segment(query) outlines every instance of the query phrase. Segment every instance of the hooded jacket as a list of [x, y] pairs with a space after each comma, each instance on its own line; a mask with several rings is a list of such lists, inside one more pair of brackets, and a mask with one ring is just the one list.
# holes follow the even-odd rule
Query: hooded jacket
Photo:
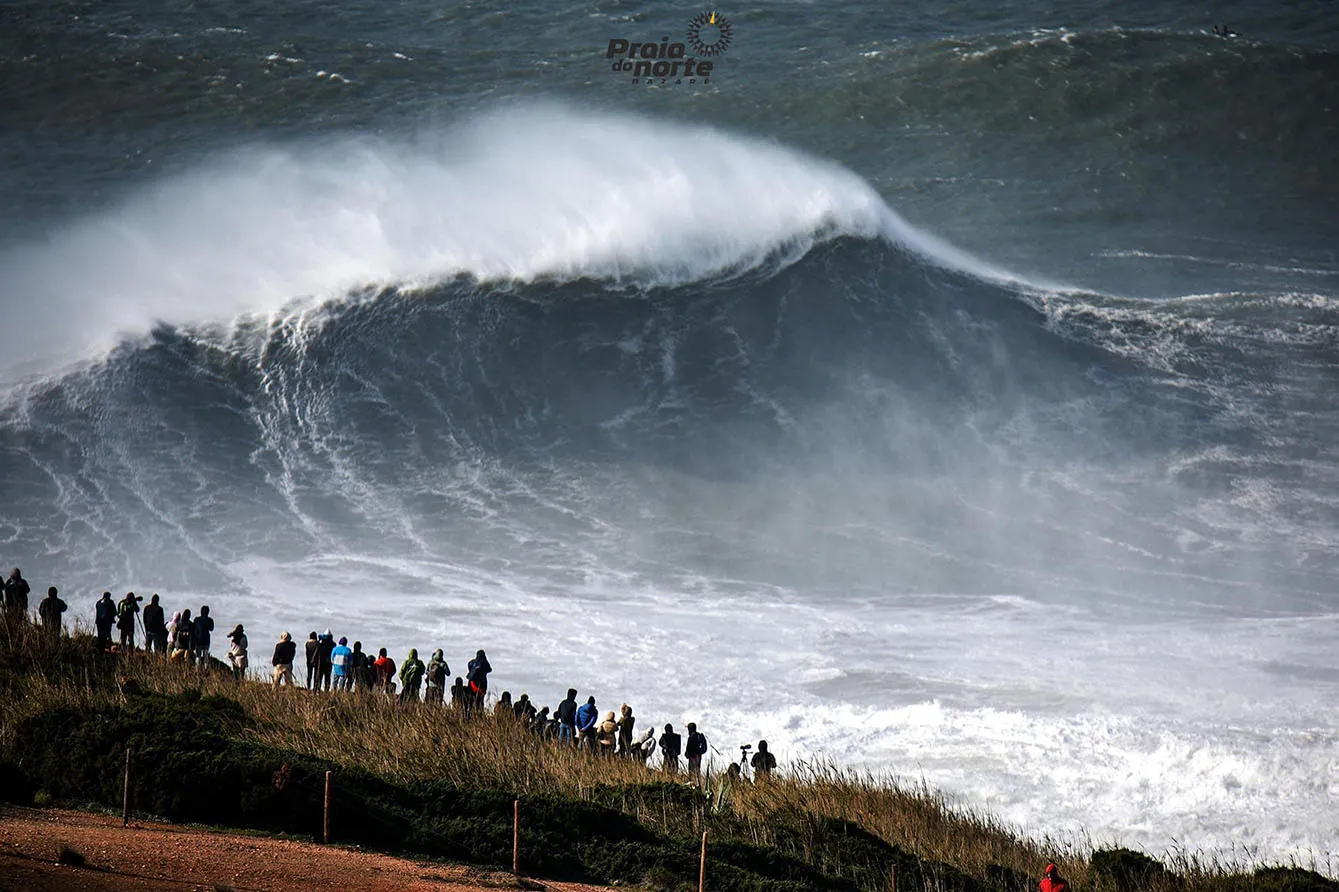
[[425, 666], [418, 658], [417, 649], [411, 649], [401, 666], [399, 676], [401, 683], [406, 690], [418, 689], [426, 670]]
[[291, 665], [294, 661], [296, 653], [296, 644], [286, 632], [284, 637], [276, 644], [272, 660], [272, 665], [276, 666], [287, 665]]
[[615, 720], [614, 714], [611, 710], [606, 715], [605, 719], [595, 729], [597, 743], [612, 753], [617, 740], [618, 724]]
[[474, 659], [469, 662], [466, 680], [479, 692], [487, 692], [488, 675], [491, 671], [491, 666], [485, 655], [481, 649]]
[[140, 611], [138, 598], [129, 594], [117, 604], [117, 627], [124, 631], [133, 631], [135, 627], [135, 617]]
[[1069, 888], [1067, 881], [1058, 874], [1054, 864], [1050, 864], [1047, 868], [1046, 875], [1039, 885], [1040, 892], [1068, 892]]
[[109, 628], [114, 623], [116, 615], [116, 604], [108, 597], [105, 596], [96, 602], [95, 609], [95, 624], [100, 627]]
[[445, 688], [450, 672], [449, 666], [445, 660], [443, 650], [439, 648], [435, 650], [426, 668], [426, 685], [431, 688]]
[[52, 627], [60, 625], [62, 615], [67, 609], [66, 603], [57, 596], [50, 594], [39, 603], [39, 615], [43, 623]]

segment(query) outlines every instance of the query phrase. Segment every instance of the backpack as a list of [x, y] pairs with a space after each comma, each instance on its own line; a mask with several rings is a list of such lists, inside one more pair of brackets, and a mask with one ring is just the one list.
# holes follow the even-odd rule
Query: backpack
[[704, 756], [708, 749], [707, 740], [704, 734], [700, 732], [695, 732], [689, 737], [686, 755], [690, 757]]

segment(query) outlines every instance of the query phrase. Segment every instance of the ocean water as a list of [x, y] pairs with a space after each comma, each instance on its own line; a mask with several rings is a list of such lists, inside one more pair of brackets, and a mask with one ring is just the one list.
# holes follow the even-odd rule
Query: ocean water
[[1133, 3], [775, 3], [717, 10], [731, 28], [708, 82], [635, 83], [606, 56], [610, 40], [681, 42], [699, 8], [631, 3], [218, 3], [178, 9], [119, 2], [8, 2], [0, 14], [0, 557], [88, 613], [101, 590], [159, 591], [170, 608], [208, 602], [222, 624], [244, 621], [253, 641], [328, 627], [378, 648], [444, 648], [456, 672], [479, 646], [490, 651], [497, 687], [554, 705], [569, 685], [656, 722], [698, 720], [722, 759], [764, 736], [784, 761], [821, 759], [925, 783], [1034, 835], [1302, 862], [1334, 873], [1339, 814], [1339, 15], [1332, 3]]

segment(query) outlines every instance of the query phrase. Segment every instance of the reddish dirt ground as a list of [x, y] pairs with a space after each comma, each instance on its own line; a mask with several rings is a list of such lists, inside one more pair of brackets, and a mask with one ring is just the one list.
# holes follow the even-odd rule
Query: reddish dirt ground
[[[602, 887], [533, 880], [517, 881], [512, 875], [444, 864], [413, 861], [342, 846], [326, 846], [260, 836], [235, 835], [169, 824], [134, 822], [124, 829], [119, 818], [60, 810], [0, 807], [0, 890], [7, 892], [49, 892], [66, 889], [93, 892], [148, 892], [188, 890], [250, 892], [254, 890], [372, 890], [376, 892], [470, 892], [481, 889], [531, 889], [558, 892], [595, 892]], [[57, 860], [63, 846], [82, 854], [87, 866], [77, 868]]]

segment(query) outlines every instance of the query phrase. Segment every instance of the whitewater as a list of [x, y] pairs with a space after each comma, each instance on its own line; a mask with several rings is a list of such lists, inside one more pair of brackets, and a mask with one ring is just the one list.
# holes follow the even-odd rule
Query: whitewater
[[[496, 687], [553, 706], [569, 685], [653, 723], [698, 721], [722, 762], [764, 737], [784, 762], [828, 761], [942, 789], [960, 808], [987, 810], [1023, 832], [1065, 841], [1298, 861], [1333, 873], [1339, 797], [1335, 456], [1328, 444], [1336, 302], [1319, 292], [1173, 293], [1153, 301], [1011, 273], [907, 222], [870, 182], [840, 164], [761, 138], [639, 115], [527, 102], [397, 137], [349, 136], [244, 144], [147, 179], [103, 207], [0, 247], [0, 329], [24, 333], [6, 349], [0, 440], [7, 504], [0, 542], [38, 586], [55, 581], [78, 613], [105, 587], [160, 591], [169, 606], [207, 602], [222, 622], [245, 621], [253, 642], [325, 628], [395, 652], [444, 646], [455, 673], [479, 646], [489, 650]], [[1250, 349], [1276, 348], [1269, 379], [1252, 377]]]

